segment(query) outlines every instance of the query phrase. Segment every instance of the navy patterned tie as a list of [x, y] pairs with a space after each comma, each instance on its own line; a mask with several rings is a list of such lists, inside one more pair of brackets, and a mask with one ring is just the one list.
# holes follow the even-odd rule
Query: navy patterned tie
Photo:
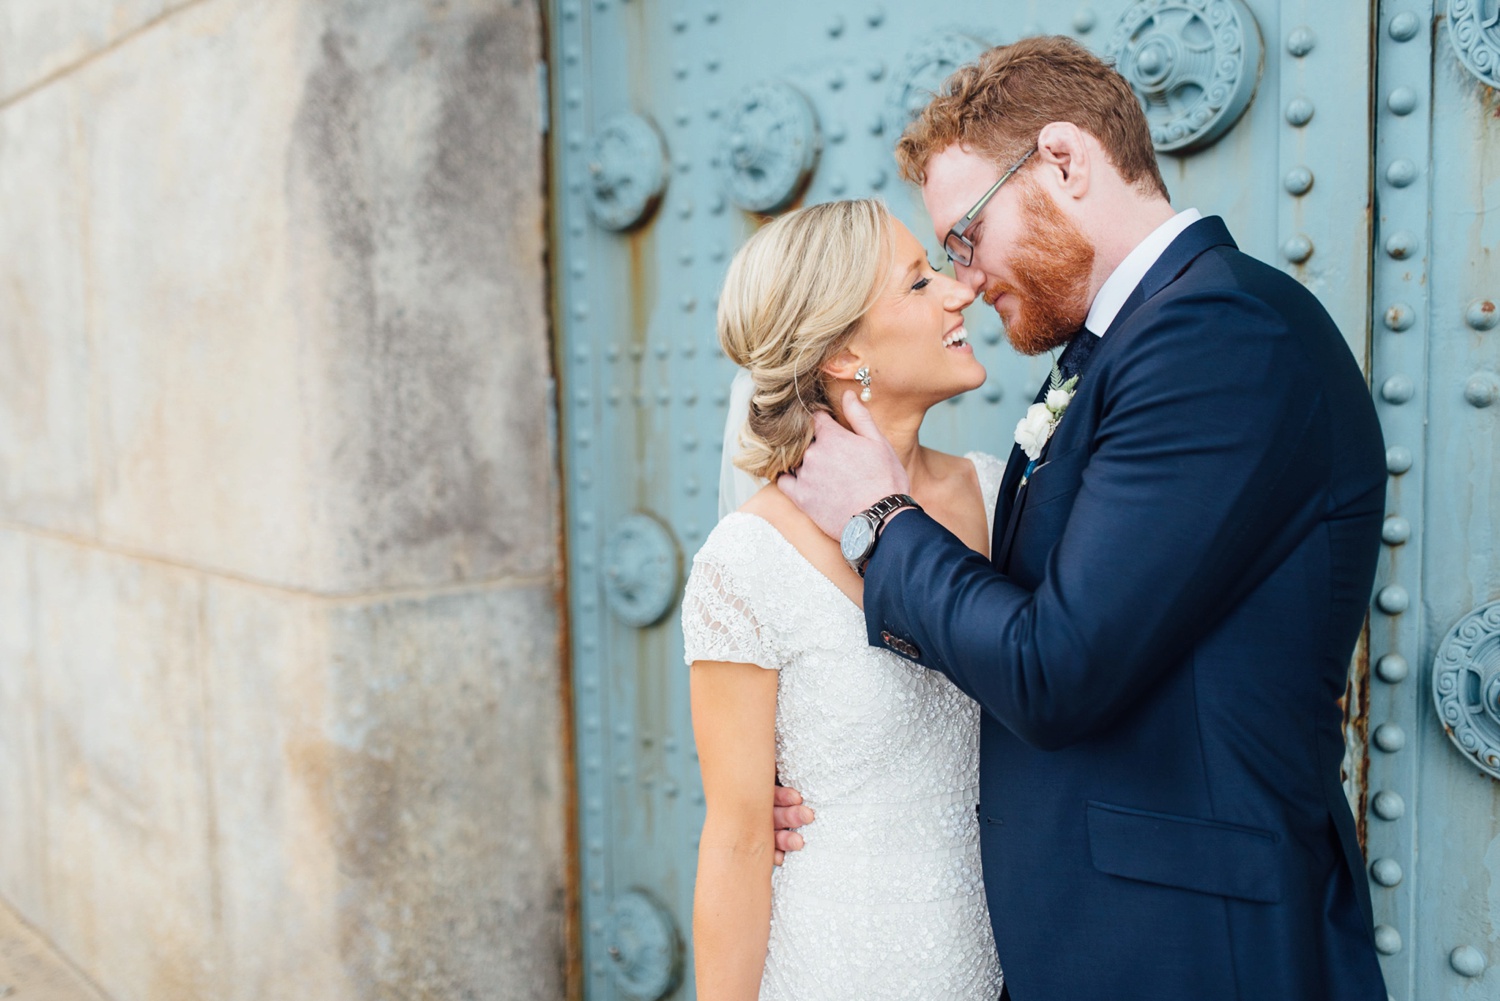
[[1058, 362], [1058, 368], [1064, 380], [1079, 376], [1083, 373], [1089, 358], [1101, 339], [1086, 328], [1081, 328], [1064, 351]]

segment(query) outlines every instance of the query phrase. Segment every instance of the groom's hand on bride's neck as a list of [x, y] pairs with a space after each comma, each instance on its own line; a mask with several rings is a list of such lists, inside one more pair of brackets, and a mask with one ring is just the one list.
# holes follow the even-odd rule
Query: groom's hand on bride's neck
[[892, 494], [910, 492], [910, 480], [895, 451], [853, 391], [846, 391], [841, 405], [851, 430], [845, 428], [826, 412], [814, 415], [814, 438], [797, 470], [779, 477], [776, 486], [827, 534], [837, 540], [851, 516]]
[[776, 865], [782, 864], [785, 852], [800, 850], [805, 842], [795, 829], [814, 820], [815, 816], [811, 808], [804, 805], [800, 794], [794, 789], [777, 785], [774, 792], [773, 823], [775, 834], [774, 861]]

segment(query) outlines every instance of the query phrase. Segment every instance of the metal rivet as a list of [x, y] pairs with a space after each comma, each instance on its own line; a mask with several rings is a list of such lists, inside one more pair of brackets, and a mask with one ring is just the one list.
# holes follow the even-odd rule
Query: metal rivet
[[669, 390], [663, 388], [658, 390], [656, 396], [656, 401], [659, 406], [666, 406], [670, 405], [671, 399], [671, 395]]
[[875, 114], [871, 116], [867, 125], [867, 129], [871, 135], [878, 135], [882, 134], [884, 127], [883, 115]]
[[1493, 374], [1486, 372], [1473, 374], [1466, 383], [1464, 391], [1465, 400], [1472, 406], [1478, 408], [1485, 408], [1491, 406], [1500, 395], [1500, 383]]
[[1416, 36], [1420, 26], [1419, 18], [1413, 12], [1404, 12], [1394, 16], [1389, 25], [1389, 35], [1397, 41], [1405, 42], [1410, 40]]
[[697, 305], [696, 297], [690, 295], [684, 297], [681, 302], [681, 309], [685, 312], [691, 312], [695, 310]]
[[1385, 242], [1385, 250], [1390, 257], [1400, 260], [1409, 257], [1415, 252], [1417, 245], [1417, 238], [1409, 231], [1402, 230], [1391, 234]]
[[1311, 101], [1305, 98], [1297, 98], [1288, 103], [1285, 113], [1286, 120], [1294, 127], [1301, 127], [1306, 125], [1312, 118], [1314, 114], [1314, 107]]
[[[680, 347], [680, 353], [683, 358], [690, 359], [696, 355], [697, 346], [693, 340], [685, 340]], [[692, 393], [692, 390], [688, 390], [687, 393]]]
[[690, 74], [690, 67], [685, 63], [678, 63], [674, 68], [674, 75], [679, 79], [685, 79]]
[[842, 88], [848, 80], [842, 70], [836, 68], [829, 71], [827, 78], [827, 85], [830, 90], [838, 91]]
[[1372, 798], [1371, 807], [1375, 815], [1382, 820], [1393, 821], [1401, 818], [1404, 814], [1404, 801], [1399, 794], [1389, 790], [1381, 790]]
[[886, 70], [885, 63], [877, 61], [870, 64], [867, 70], [867, 76], [873, 82], [878, 82], [884, 77]]
[[567, 21], [576, 20], [580, 13], [580, 5], [576, 3], [568, 3], [564, 5], [563, 10], [564, 16]]
[[695, 451], [699, 444], [698, 438], [692, 434], [687, 434], [682, 439], [681, 443], [684, 450], [690, 452]]
[[1388, 585], [1380, 590], [1377, 596], [1377, 605], [1381, 611], [1389, 615], [1396, 615], [1405, 612], [1409, 606], [1409, 596], [1406, 590], [1398, 585]]
[[620, 357], [620, 351], [618, 345], [612, 344], [606, 349], [605, 355], [607, 360], [611, 362], [617, 362]]
[[1302, 263], [1309, 259], [1313, 252], [1313, 244], [1309, 237], [1303, 234], [1297, 234], [1284, 241], [1281, 248], [1283, 256], [1290, 262], [1296, 264]]
[[681, 400], [684, 405], [689, 406], [695, 405], [698, 399], [696, 391], [690, 389], [682, 391]]
[[1379, 750], [1388, 753], [1395, 753], [1401, 751], [1406, 745], [1406, 735], [1404, 731], [1399, 725], [1392, 723], [1384, 723], [1377, 727], [1372, 736], [1372, 741]]
[[1089, 8], [1084, 8], [1076, 13], [1072, 23], [1076, 33], [1085, 34], [1093, 30], [1097, 23], [1096, 14]]
[[1287, 41], [1287, 50], [1292, 56], [1300, 58], [1305, 56], [1315, 48], [1316, 38], [1311, 29], [1304, 26], [1294, 29], [1289, 35]]
[[1409, 448], [1397, 445], [1388, 447], [1386, 454], [1386, 462], [1387, 470], [1390, 474], [1399, 476], [1409, 471], [1413, 464], [1413, 456]]
[[1380, 680], [1388, 684], [1397, 684], [1405, 680], [1409, 674], [1409, 665], [1405, 658], [1399, 654], [1392, 653], [1382, 656], [1376, 663], [1376, 673]]
[[1385, 380], [1380, 391], [1382, 399], [1393, 405], [1401, 405], [1410, 401], [1415, 394], [1415, 386], [1411, 379], [1403, 375], [1394, 375]]
[[675, 114], [674, 119], [677, 125], [682, 126], [688, 125], [691, 120], [691, 114], [685, 109], [679, 109]]
[[1465, 313], [1465, 323], [1473, 329], [1483, 331], [1493, 329], [1500, 320], [1500, 313], [1494, 301], [1487, 299], [1476, 299], [1467, 306]]
[[693, 252], [685, 248], [678, 256], [680, 265], [687, 267], [692, 265], [694, 258]]
[[706, 23], [713, 24], [717, 22], [720, 16], [719, 10], [711, 8], [704, 12], [703, 16]]
[[664, 360], [670, 355], [670, 347], [665, 341], [657, 344], [654, 350], [657, 357]]
[[847, 188], [847, 183], [842, 175], [835, 175], [830, 182], [829, 189], [834, 195], [839, 195], [845, 192]]
[[1382, 527], [1382, 540], [1388, 545], [1395, 546], [1404, 544], [1410, 539], [1411, 527], [1409, 521], [1404, 517], [1393, 515], [1385, 520]]
[[1410, 114], [1418, 107], [1418, 95], [1412, 88], [1403, 86], [1396, 88], [1388, 95], [1387, 106], [1392, 113], [1399, 116], [1405, 116]]
[[1415, 323], [1415, 313], [1412, 307], [1405, 303], [1395, 303], [1388, 307], [1384, 314], [1384, 322], [1387, 328], [1394, 332], [1401, 332], [1410, 328]]
[[826, 28], [827, 32], [830, 37], [838, 37], [842, 35], [846, 27], [846, 20], [841, 16], [835, 15], [828, 23]]
[[1313, 184], [1313, 175], [1309, 168], [1302, 166], [1298, 166], [1289, 170], [1286, 174], [1283, 181], [1285, 189], [1294, 196], [1302, 196], [1310, 190]]
[[1391, 956], [1399, 953], [1402, 947], [1402, 940], [1398, 931], [1390, 925], [1380, 924], [1374, 930], [1374, 940], [1377, 951], [1383, 955]]
[[690, 23], [688, 18], [684, 15], [678, 15], [673, 20], [672, 25], [675, 31], [680, 32], [686, 31]]
[[869, 184], [871, 188], [878, 190], [884, 187], [887, 181], [887, 176], [884, 170], [876, 169], [872, 173], [869, 179]]
[[579, 60], [581, 56], [581, 51], [577, 45], [570, 45], [566, 47], [564, 54], [565, 62], [572, 64], [576, 64]]
[[1388, 858], [1379, 858], [1372, 863], [1370, 869], [1372, 879], [1378, 884], [1385, 887], [1393, 887], [1399, 884], [1404, 876], [1400, 865], [1396, 860]]
[[1418, 169], [1412, 160], [1400, 157], [1389, 165], [1386, 172], [1386, 180], [1394, 187], [1403, 188], [1413, 183], [1418, 175]]
[[1462, 945], [1452, 950], [1449, 957], [1450, 964], [1454, 970], [1464, 977], [1477, 978], [1483, 974], [1487, 965], [1484, 955], [1475, 948], [1468, 945]]
[[884, 21], [886, 14], [883, 8], [877, 6], [868, 12], [866, 16], [866, 21], [870, 28], [879, 28]]
[[841, 125], [833, 125], [830, 129], [827, 135], [830, 142], [835, 144], [842, 143], [847, 137], [847, 130]]
[[715, 72], [721, 67], [721, 60], [717, 57], [710, 57], [704, 60], [704, 67], [707, 72]]
[[984, 399], [990, 403], [997, 404], [1002, 400], [1004, 395], [1002, 386], [997, 382], [986, 387], [984, 391]]

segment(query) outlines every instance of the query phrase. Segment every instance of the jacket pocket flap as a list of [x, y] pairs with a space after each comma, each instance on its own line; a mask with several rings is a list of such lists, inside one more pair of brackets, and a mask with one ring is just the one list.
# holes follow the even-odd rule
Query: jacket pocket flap
[[1266, 903], [1277, 903], [1282, 895], [1278, 837], [1272, 832], [1215, 821], [1136, 810], [1093, 801], [1086, 806], [1092, 863], [1098, 871], [1120, 877], [1204, 893]]

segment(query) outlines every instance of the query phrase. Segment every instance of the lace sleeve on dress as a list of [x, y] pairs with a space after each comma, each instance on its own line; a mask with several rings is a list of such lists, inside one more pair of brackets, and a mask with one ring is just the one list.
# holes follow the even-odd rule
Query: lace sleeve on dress
[[685, 660], [689, 665], [698, 660], [753, 664], [770, 669], [780, 666], [769, 641], [768, 630], [762, 625], [742, 588], [738, 586], [733, 571], [719, 560], [700, 554], [695, 560], [684, 594], [682, 608]]
[[986, 510], [993, 532], [993, 520], [998, 502], [1000, 489], [1005, 473], [1006, 465], [1004, 461], [991, 454], [975, 451], [966, 455], [976, 468]]

